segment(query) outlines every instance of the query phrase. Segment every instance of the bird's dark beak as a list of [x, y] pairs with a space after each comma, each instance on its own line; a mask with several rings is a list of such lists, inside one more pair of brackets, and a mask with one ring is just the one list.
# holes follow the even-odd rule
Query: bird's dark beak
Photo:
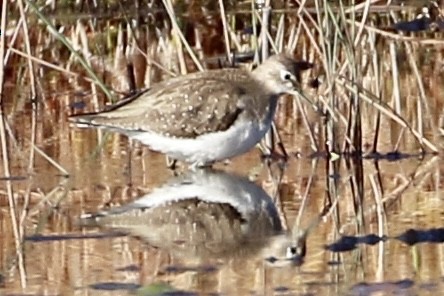
[[298, 77], [293, 76], [290, 80], [290, 81], [292, 85], [294, 90], [296, 91], [300, 91], [301, 89], [301, 83], [299, 78], [298, 80]]
[[289, 93], [297, 97], [301, 97], [316, 109], [318, 108], [316, 104], [306, 96], [305, 95], [302, 89], [301, 82], [302, 81], [301, 74], [302, 71], [308, 70], [314, 67], [314, 64], [306, 61], [299, 61], [294, 63], [294, 70], [295, 76], [293, 80], [291, 81], [294, 87], [294, 91]]
[[316, 111], [318, 108], [317, 104], [316, 104], [310, 99], [305, 95], [301, 88], [295, 88], [295, 90], [290, 92], [288, 92], [288, 94], [293, 95], [295, 98], [300, 97], [302, 98], [312, 106]]

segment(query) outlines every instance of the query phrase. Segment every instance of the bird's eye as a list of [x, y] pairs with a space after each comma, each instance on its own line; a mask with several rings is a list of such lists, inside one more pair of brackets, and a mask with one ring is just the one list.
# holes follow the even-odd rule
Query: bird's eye
[[298, 251], [296, 247], [292, 246], [290, 247], [288, 247], [286, 251], [286, 255], [287, 259], [291, 259], [292, 258], [296, 255], [297, 255], [297, 251]]
[[283, 70], [282, 70], [280, 74], [281, 74], [281, 79], [284, 81], [288, 81], [292, 80], [293, 76], [290, 72]]

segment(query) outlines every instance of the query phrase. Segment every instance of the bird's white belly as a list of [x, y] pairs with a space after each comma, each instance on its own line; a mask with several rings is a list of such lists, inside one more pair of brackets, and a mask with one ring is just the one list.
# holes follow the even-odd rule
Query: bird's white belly
[[131, 138], [138, 140], [152, 149], [166, 154], [173, 158], [195, 164], [201, 165], [230, 158], [247, 152], [261, 140], [270, 127], [272, 121], [259, 123], [255, 121], [246, 121], [240, 120], [227, 130], [203, 135], [193, 139], [189, 138], [175, 138], [157, 134], [150, 132], [143, 132], [131, 135]]

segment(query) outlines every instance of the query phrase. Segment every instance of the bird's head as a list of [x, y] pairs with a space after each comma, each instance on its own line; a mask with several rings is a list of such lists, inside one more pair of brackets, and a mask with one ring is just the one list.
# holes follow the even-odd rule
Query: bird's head
[[304, 61], [297, 61], [288, 55], [286, 54], [277, 54], [279, 55], [274, 55], [267, 59], [252, 72], [254, 77], [261, 82], [268, 91], [273, 94], [280, 95], [294, 91], [299, 91], [301, 88], [300, 81], [301, 83], [301, 72], [310, 68], [314, 65]]

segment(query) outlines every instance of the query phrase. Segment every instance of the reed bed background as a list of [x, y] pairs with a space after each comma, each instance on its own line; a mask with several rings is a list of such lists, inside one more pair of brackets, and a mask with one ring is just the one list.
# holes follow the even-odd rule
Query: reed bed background
[[[397, 29], [396, 24], [414, 21], [423, 10], [414, 0], [401, 7], [401, 1], [262, 1], [250, 2], [228, 1], [103, 1], [27, 1], [2, 1], [0, 60], [0, 90], [1, 106], [0, 135], [2, 162], [1, 174], [5, 179], [0, 195], [6, 197], [1, 203], [8, 206], [11, 223], [5, 226], [14, 237], [15, 249], [11, 250], [11, 240], [4, 240], [4, 257], [15, 255], [10, 266], [18, 265], [23, 280], [23, 241], [29, 220], [41, 226], [42, 203], [57, 208], [60, 203], [77, 204], [74, 211], [65, 210], [63, 215], [51, 213], [45, 216], [58, 228], [64, 229], [65, 215], [79, 215], [92, 194], [107, 202], [117, 196], [121, 203], [138, 195], [141, 189], [166, 178], [166, 174], [145, 174], [153, 164], [142, 161], [140, 167], [127, 167], [136, 175], [143, 175], [143, 182], [134, 188], [131, 183], [117, 182], [99, 190], [91, 189], [92, 180], [79, 180], [75, 190], [67, 179], [56, 179], [38, 174], [46, 170], [65, 177], [82, 167], [83, 174], [107, 175], [109, 180], [115, 180], [105, 164], [98, 173], [94, 166], [85, 167], [83, 161], [102, 141], [101, 134], [87, 134], [82, 141], [77, 141], [79, 134], [73, 131], [60, 135], [59, 130], [68, 131], [66, 116], [81, 112], [96, 111], [158, 81], [189, 72], [221, 67], [251, 67], [275, 52], [287, 52], [316, 65], [303, 75], [303, 94], [313, 102], [309, 104], [297, 96], [281, 100], [276, 121], [279, 132], [286, 137], [285, 147], [291, 156], [314, 157], [310, 167], [299, 167], [278, 185], [282, 198], [298, 197], [299, 215], [290, 219], [295, 239], [306, 240], [311, 231], [327, 232], [333, 241], [345, 233], [364, 234], [371, 230], [382, 236], [387, 232], [387, 208], [402, 197], [424, 193], [438, 195], [442, 187], [440, 157], [444, 124], [444, 70], [443, 5], [438, 1], [427, 1], [430, 20], [426, 29], [407, 33]], [[412, 157], [417, 158], [408, 169], [387, 172], [379, 160], [399, 160]], [[113, 155], [126, 155], [118, 138], [106, 143], [101, 160], [112, 162]], [[322, 196], [314, 207], [306, 206], [307, 198], [316, 194]], [[332, 230], [318, 223], [327, 218], [334, 219]], [[136, 143], [132, 154], [147, 154]], [[18, 183], [13, 180], [33, 177], [33, 182]], [[314, 220], [301, 222], [303, 213]], [[69, 169], [63, 163], [73, 163]], [[39, 233], [39, 226], [31, 230]], [[267, 178], [262, 185], [269, 185]]]
[[[407, 34], [393, 29], [395, 23], [414, 19], [421, 8], [392, 6], [384, 12], [385, 1], [366, 1], [353, 5], [340, 1], [337, 5], [326, 1], [276, 2], [272, 8], [267, 0], [263, 4], [207, 1], [175, 2], [167, 1], [127, 2], [123, 4], [105, 3], [96, 4], [80, 1], [76, 3], [51, 1], [43, 3], [18, 1], [4, 5], [5, 14], [2, 38], [5, 52], [2, 72], [8, 92], [2, 91], [7, 115], [33, 100], [62, 116], [77, 112], [100, 110], [103, 106], [162, 79], [193, 71], [224, 66], [239, 66], [244, 56], [256, 63], [274, 52], [288, 52], [317, 65], [306, 75], [304, 91], [316, 104], [314, 109], [302, 104], [303, 114], [316, 112], [311, 115], [310, 127], [300, 116], [292, 100], [282, 100], [279, 123], [286, 122], [291, 131], [298, 133], [301, 127], [310, 130], [313, 150], [375, 152], [380, 144], [390, 144], [389, 151], [397, 151], [400, 144], [410, 145], [409, 150], [438, 151], [442, 113], [442, 33], [439, 29]], [[427, 2], [428, 6], [440, 17], [440, 7]], [[380, 129], [387, 126], [390, 131], [381, 140]], [[14, 88], [18, 85], [22, 85], [19, 96], [12, 96]], [[326, 132], [312, 132], [325, 124]], [[68, 90], [60, 93], [61, 86]]]

